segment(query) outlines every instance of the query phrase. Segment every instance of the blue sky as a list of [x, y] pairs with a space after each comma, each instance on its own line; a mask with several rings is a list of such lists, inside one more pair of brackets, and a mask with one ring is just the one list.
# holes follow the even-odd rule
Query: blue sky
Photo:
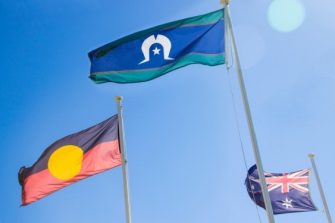
[[[246, 172], [240, 146], [231, 91], [235, 95], [236, 112], [248, 166], [254, 165], [254, 160], [235, 72], [227, 73], [225, 66], [210, 67], [198, 65], [188, 66], [149, 82], [125, 85], [109, 83], [98, 86], [88, 79], [89, 67], [88, 52], [102, 45], [125, 35], [159, 24], [220, 9], [219, 1], [184, 0], [158, 1], [109, 1], [103, 0], [43, 1], [39, 0], [13, 1], [0, 0], [1, 51], [0, 74], [0, 130], [2, 138], [0, 145], [0, 176], [1, 182], [0, 223], [43, 222], [53, 223], [58, 222], [124, 222], [124, 211], [121, 168], [116, 168], [72, 185], [25, 208], [20, 208], [20, 187], [17, 181], [17, 172], [21, 165], [31, 166], [46, 147], [59, 138], [95, 124], [116, 113], [115, 95], [124, 95], [124, 118], [126, 134], [133, 222], [191, 223], [248, 222], [258, 222], [255, 206], [248, 197], [244, 185]], [[268, 20], [268, 10], [271, 2], [256, 0], [234, 0], [231, 5], [232, 18], [256, 131], [265, 170], [275, 172], [283, 172], [299, 170], [310, 166], [307, 154], [312, 151], [317, 155], [316, 160], [332, 214], [335, 219], [335, 181], [331, 170], [334, 158], [335, 106], [335, 56], [334, 1], [326, 0], [319, 4], [311, 1], [301, 1], [305, 15], [300, 26], [289, 32], [281, 32], [274, 28]], [[311, 191], [313, 199], [320, 210], [316, 212], [275, 216], [277, 223], [300, 222], [308, 223], [326, 222], [314, 176], [311, 177]], [[266, 222], [265, 212], [260, 210], [262, 221]]]

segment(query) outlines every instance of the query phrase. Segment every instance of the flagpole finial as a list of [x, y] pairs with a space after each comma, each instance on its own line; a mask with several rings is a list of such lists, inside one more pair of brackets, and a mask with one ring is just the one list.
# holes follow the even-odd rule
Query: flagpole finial
[[230, 1], [231, 0], [220, 0], [222, 5], [224, 6], [229, 5]]
[[314, 158], [315, 156], [315, 154], [311, 153], [309, 154], [308, 155], [309, 158]]
[[123, 97], [121, 96], [116, 96], [115, 99], [117, 102], [121, 102], [123, 99]]

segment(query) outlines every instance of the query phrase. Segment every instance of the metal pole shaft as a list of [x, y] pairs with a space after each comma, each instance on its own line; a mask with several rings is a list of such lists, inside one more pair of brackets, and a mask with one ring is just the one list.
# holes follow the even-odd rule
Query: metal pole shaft
[[225, 10], [227, 10], [227, 18], [224, 18], [228, 24], [229, 31], [231, 35], [231, 38], [233, 46], [235, 63], [237, 71], [240, 87], [242, 97], [246, 116], [253, 148], [254, 155], [256, 162], [261, 185], [262, 192], [265, 204], [268, 219], [269, 223], [275, 223], [274, 217], [273, 215], [273, 211], [269, 195], [265, 178], [260, 154], [254, 128], [250, 109], [247, 94], [245, 87], [243, 76], [238, 54], [236, 43], [233, 31], [230, 17], [229, 4], [225, 5]]
[[125, 140], [123, 124], [123, 112], [122, 99], [124, 99], [120, 96], [116, 96], [115, 101], [116, 99], [118, 111], [119, 137], [122, 161], [122, 169], [123, 179], [124, 197], [125, 201], [126, 219], [126, 223], [131, 223], [131, 209], [129, 192], [128, 179], [127, 161], [126, 157]]
[[308, 155], [311, 161], [312, 167], [316, 177], [317, 183], [322, 200], [325, 212], [326, 212], [327, 220], [328, 218], [328, 223], [332, 223], [332, 221], [331, 216], [329, 211], [328, 206], [323, 189], [322, 184], [321, 186], [321, 181], [318, 173], [314, 159], [315, 155], [314, 154], [310, 154]]

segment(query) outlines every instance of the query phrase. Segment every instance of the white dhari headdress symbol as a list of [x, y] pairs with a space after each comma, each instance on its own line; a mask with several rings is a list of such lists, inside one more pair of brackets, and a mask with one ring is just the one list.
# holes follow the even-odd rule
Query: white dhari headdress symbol
[[170, 40], [165, 36], [160, 34], [158, 34], [156, 38], [154, 35], [149, 36], [148, 38], [143, 41], [141, 48], [142, 52], [144, 56], [144, 60], [139, 63], [140, 64], [142, 64], [150, 61], [150, 47], [154, 44], [160, 44], [163, 48], [164, 61], [165, 60], [174, 60], [174, 58], [170, 58], [169, 56], [171, 49], [172, 45]]

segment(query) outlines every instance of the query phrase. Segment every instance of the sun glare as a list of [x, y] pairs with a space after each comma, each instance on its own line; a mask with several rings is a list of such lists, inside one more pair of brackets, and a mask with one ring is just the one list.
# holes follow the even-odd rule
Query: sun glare
[[303, 23], [305, 16], [305, 10], [303, 4], [299, 1], [301, 0], [274, 0], [270, 5], [268, 11], [268, 20], [271, 26], [276, 30], [282, 32], [288, 32], [292, 31], [296, 29]]

